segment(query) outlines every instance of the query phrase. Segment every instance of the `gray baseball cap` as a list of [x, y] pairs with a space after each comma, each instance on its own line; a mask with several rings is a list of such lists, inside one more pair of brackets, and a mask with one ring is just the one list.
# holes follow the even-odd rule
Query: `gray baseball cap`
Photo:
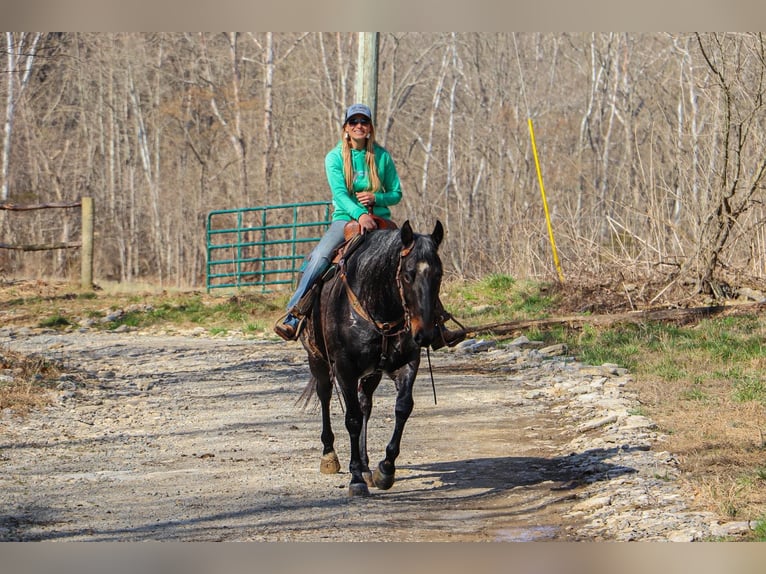
[[370, 109], [366, 104], [357, 103], [350, 106], [347, 110], [345, 115], [344, 124], [352, 117], [356, 115], [361, 115], [366, 117], [372, 121], [372, 114]]

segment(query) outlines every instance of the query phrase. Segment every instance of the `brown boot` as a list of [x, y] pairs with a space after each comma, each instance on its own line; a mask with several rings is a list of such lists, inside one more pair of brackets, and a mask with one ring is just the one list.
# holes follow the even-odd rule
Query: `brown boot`
[[[432, 350], [437, 350], [446, 345], [452, 347], [465, 340], [467, 333], [465, 329], [444, 308], [441, 300], [437, 298], [435, 307], [436, 319], [435, 323], [438, 330], [437, 336], [431, 345]], [[461, 328], [457, 330], [450, 330], [445, 327], [445, 322], [450, 319], [456, 322]]]
[[299, 334], [300, 320], [289, 312], [283, 321], [277, 322], [274, 326], [274, 332], [287, 341], [292, 341], [296, 340]]
[[442, 337], [444, 341], [448, 347], [453, 347], [466, 339], [466, 333], [465, 329], [450, 330], [443, 326], [441, 330]]
[[446, 345], [452, 347], [466, 339], [466, 332], [464, 329], [450, 330], [445, 327], [443, 323], [437, 324], [438, 334], [431, 345], [432, 350], [437, 350]]

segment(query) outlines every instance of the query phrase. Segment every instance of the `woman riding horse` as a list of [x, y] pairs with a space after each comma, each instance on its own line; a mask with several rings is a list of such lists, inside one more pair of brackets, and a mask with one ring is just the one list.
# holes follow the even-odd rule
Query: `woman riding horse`
[[[303, 316], [296, 307], [298, 303], [316, 281], [329, 267], [333, 253], [344, 241], [344, 229], [347, 223], [356, 221], [362, 234], [377, 229], [381, 220], [390, 221], [391, 213], [389, 207], [398, 204], [402, 196], [401, 185], [395, 165], [388, 151], [376, 142], [371, 110], [366, 104], [352, 104], [346, 111], [340, 141], [325, 157], [325, 168], [334, 206], [331, 224], [320, 241], [306, 259], [303, 272], [297, 288], [287, 304], [287, 315], [273, 327], [275, 332], [285, 340], [297, 340]], [[431, 346], [436, 349], [445, 345], [454, 346], [465, 338], [465, 330], [450, 331], [443, 323], [451, 317], [438, 301], [436, 321], [440, 335]]]
[[[438, 252], [443, 236], [443, 228], [438, 220], [431, 235], [416, 234], [406, 220], [399, 229], [383, 229], [365, 236], [351, 252], [346, 251], [333, 274], [318, 284], [318, 293], [300, 336], [307, 353], [311, 376], [303, 395], [307, 401], [313, 394], [320, 400], [322, 419], [320, 472], [327, 474], [339, 472], [340, 464], [335, 448], [335, 436], [332, 429], [330, 406], [334, 388], [338, 390], [344, 406], [346, 428], [350, 440], [349, 463], [349, 496], [367, 496], [372, 485], [385, 491], [394, 485], [403, 432], [414, 406], [413, 387], [418, 373], [423, 347], [429, 347], [439, 335], [435, 319], [443, 267]], [[372, 470], [369, 465], [367, 428], [372, 414], [373, 395], [384, 374], [395, 382], [396, 396], [393, 431], [385, 450], [385, 456]]]

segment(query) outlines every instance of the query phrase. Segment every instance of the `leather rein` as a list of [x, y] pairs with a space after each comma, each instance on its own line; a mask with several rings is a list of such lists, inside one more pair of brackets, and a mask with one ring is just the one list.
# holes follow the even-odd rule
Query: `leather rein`
[[402, 266], [404, 259], [412, 250], [414, 246], [414, 241], [407, 247], [403, 248], [400, 253], [396, 276], [396, 281], [402, 307], [404, 312], [402, 317], [393, 322], [383, 322], [376, 319], [367, 311], [352, 289], [348, 282], [345, 264], [345, 259], [341, 260], [340, 265], [340, 275], [345, 287], [346, 292], [353, 310], [362, 318], [375, 326], [379, 333], [385, 337], [392, 337], [404, 332], [410, 330], [410, 313], [405, 301], [401, 277]]
[[[401, 277], [402, 266], [404, 259], [413, 249], [415, 241], [401, 250], [397, 267], [396, 281], [402, 307], [404, 311], [403, 316], [394, 322], [382, 322], [374, 319], [361, 303], [348, 282], [344, 257], [339, 263], [340, 275], [345, 287], [346, 292], [353, 310], [362, 318], [374, 325], [383, 338], [381, 361], [388, 353], [388, 338], [393, 337], [410, 330], [411, 326], [410, 313], [405, 300]], [[426, 348], [434, 401], [435, 405], [437, 402], [435, 386], [431, 364], [429, 350]]]

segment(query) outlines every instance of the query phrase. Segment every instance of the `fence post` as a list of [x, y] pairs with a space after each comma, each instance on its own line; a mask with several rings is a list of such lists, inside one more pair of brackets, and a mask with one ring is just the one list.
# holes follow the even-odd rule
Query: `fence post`
[[82, 197], [81, 202], [82, 231], [81, 246], [81, 288], [89, 290], [93, 290], [93, 247], [94, 225], [93, 197]]

